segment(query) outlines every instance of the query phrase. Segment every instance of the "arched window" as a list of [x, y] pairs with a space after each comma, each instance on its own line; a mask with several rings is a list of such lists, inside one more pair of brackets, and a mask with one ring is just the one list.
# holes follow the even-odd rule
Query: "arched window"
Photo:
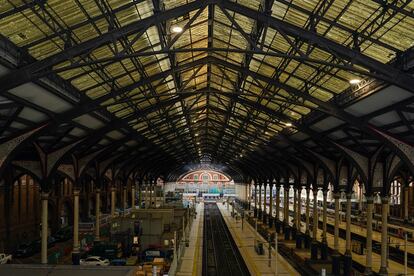
[[401, 182], [400, 184], [397, 180], [393, 180], [391, 184], [390, 195], [391, 203], [395, 205], [397, 205], [401, 204]]
[[198, 174], [194, 174], [193, 179], [194, 177], [194, 181], [198, 181]]

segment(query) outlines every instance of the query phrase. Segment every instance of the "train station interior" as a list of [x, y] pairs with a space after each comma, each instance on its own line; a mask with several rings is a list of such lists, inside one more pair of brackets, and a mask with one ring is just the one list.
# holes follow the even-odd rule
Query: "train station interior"
[[0, 5], [0, 275], [154, 276], [335, 275], [414, 275], [414, 3], [408, 0], [15, 0], [1, 0]]

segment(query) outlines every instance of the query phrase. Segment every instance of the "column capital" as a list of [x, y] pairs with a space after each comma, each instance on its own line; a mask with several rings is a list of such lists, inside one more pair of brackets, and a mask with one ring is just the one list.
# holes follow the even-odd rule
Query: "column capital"
[[382, 196], [381, 199], [381, 203], [384, 204], [388, 204], [389, 202], [389, 197], [387, 196]]
[[111, 188], [111, 192], [116, 192], [117, 189], [115, 189], [117, 188], [112, 186]]
[[374, 196], [372, 195], [366, 195], [366, 200], [367, 204], [373, 204], [374, 200]]
[[101, 190], [102, 189], [98, 188], [96, 189], [95, 190], [95, 191], [97, 194], [101, 192]]
[[41, 192], [41, 200], [48, 200], [49, 194], [49, 192]]
[[334, 192], [333, 197], [335, 199], [340, 199], [341, 195], [341, 192], [337, 191], [338, 192]]
[[79, 188], [75, 188], [73, 191], [73, 195], [75, 196], [79, 196], [80, 193], [80, 189]]

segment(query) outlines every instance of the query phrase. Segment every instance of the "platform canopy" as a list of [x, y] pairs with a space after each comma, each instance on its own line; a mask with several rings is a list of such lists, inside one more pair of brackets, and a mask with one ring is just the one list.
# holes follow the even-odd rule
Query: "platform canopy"
[[223, 165], [230, 174], [249, 176], [263, 174], [302, 161], [313, 163], [315, 158], [335, 160], [341, 157], [340, 146], [367, 157], [372, 155], [380, 146], [386, 145], [385, 154], [395, 151], [411, 170], [414, 166], [404, 152], [390, 141], [393, 137], [409, 148], [414, 142], [414, 78], [410, 69], [414, 36], [414, 3], [410, 1], [356, 0], [309, 0], [305, 1], [271, 0], [207, 0], [203, 1], [164, 0], [7, 0], [0, 3], [1, 64], [0, 69], [0, 110], [1, 138], [4, 143], [33, 129], [37, 132], [15, 152], [14, 160], [38, 159], [34, 143], [49, 153], [73, 144], [73, 154], [80, 158], [100, 151], [96, 158], [103, 161], [115, 156], [119, 164], [138, 163], [144, 170], [159, 175], [181, 175], [186, 164], [204, 162]]

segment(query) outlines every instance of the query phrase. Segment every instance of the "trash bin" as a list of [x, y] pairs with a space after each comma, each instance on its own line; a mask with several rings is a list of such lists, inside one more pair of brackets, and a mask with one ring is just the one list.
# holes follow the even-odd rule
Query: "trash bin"
[[255, 248], [256, 253], [259, 255], [264, 255], [264, 252], [263, 243], [259, 241], [257, 241]]

